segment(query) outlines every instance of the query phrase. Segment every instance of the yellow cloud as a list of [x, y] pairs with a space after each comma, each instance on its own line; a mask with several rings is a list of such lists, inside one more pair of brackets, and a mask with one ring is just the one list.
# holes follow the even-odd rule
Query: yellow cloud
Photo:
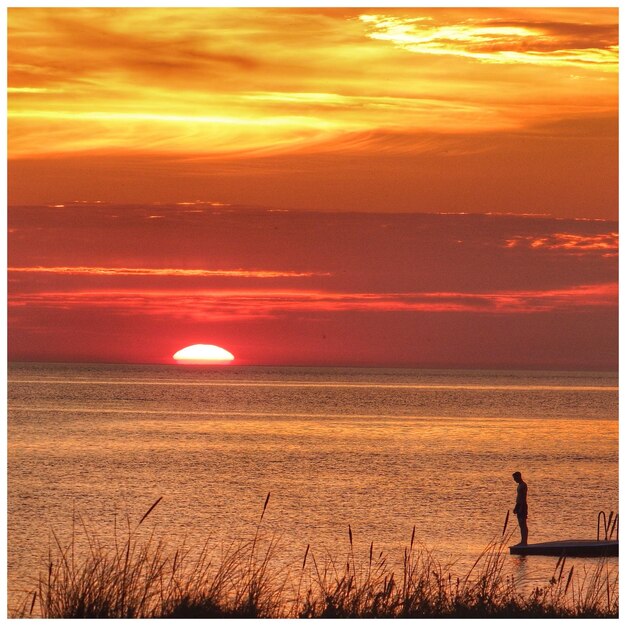
[[[610, 42], [601, 47], [597, 45], [597, 37], [590, 40], [591, 28], [586, 35], [572, 24], [568, 32], [567, 25], [530, 22], [517, 24], [498, 20], [471, 19], [456, 23], [437, 23], [432, 17], [405, 18], [364, 13], [359, 19], [369, 28], [369, 38], [390, 42], [408, 51], [424, 54], [461, 56], [484, 62], [501, 64], [522, 63], [562, 66], [596, 67], [608, 71], [618, 71], [617, 27]], [[607, 35], [606, 28], [594, 32]]]

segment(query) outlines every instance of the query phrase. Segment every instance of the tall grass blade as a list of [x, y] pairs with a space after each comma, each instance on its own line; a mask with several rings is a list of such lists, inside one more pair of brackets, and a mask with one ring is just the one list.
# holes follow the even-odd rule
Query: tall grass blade
[[574, 566], [572, 566], [569, 573], [566, 584], [564, 592], [564, 594], [566, 594], [568, 589], [571, 582], [574, 569]]
[[32, 616], [32, 615], [37, 597], [37, 591], [33, 592], [33, 596], [29, 612], [29, 615]]
[[268, 492], [267, 496], [265, 500], [262, 512], [260, 519], [260, 521], [262, 521], [270, 499], [271, 492]]
[[161, 501], [164, 497], [162, 496], [158, 498], [146, 512], [142, 517], [138, 524], [137, 525], [138, 528], [143, 522], [151, 513]]

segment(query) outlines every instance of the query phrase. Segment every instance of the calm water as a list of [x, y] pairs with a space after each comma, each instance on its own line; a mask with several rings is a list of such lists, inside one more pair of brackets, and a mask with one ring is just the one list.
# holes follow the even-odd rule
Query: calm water
[[[318, 555], [327, 550], [340, 557], [347, 551], [347, 526], [351, 524], [357, 549], [366, 555], [370, 540], [399, 560], [415, 524], [416, 537], [444, 560], [457, 559], [460, 573], [500, 529], [516, 495], [511, 473], [520, 469], [529, 485], [530, 541], [596, 536], [596, 512], [618, 509], [618, 446], [617, 375], [604, 373], [471, 371], [365, 369], [14, 364], [9, 369], [8, 459], [9, 463], [8, 528], [9, 602], [14, 603], [46, 556], [51, 528], [65, 539], [71, 531], [72, 511], [80, 513], [103, 537], [112, 530], [114, 517], [128, 513], [134, 521], [161, 495], [163, 500], [149, 519], [173, 546], [186, 537], [189, 544], [216, 543], [251, 536], [268, 491], [272, 498], [263, 525], [281, 535], [281, 559], [300, 562], [307, 543]], [[545, 583], [554, 568], [555, 559], [506, 557], [518, 578]]]

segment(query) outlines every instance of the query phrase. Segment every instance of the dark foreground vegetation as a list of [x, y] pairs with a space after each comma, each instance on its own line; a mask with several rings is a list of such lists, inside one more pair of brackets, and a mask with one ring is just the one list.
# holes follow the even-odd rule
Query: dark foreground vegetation
[[129, 526], [123, 540], [108, 548], [101, 545], [83, 524], [80, 531], [88, 542], [87, 557], [75, 558], [76, 534], [67, 547], [58, 542], [50, 553], [47, 569], [13, 617], [78, 618], [270, 618], [292, 617], [313, 618], [400, 618], [419, 617], [494, 618], [529, 617], [540, 618], [601, 617], [616, 618], [618, 614], [618, 568], [610, 569], [606, 561], [600, 561], [588, 571], [578, 571], [563, 558], [557, 561], [553, 576], [544, 586], [521, 592], [518, 583], [504, 573], [507, 537], [491, 543], [468, 572], [461, 576], [454, 574], [449, 566], [442, 566], [429, 551], [415, 544], [414, 535], [404, 553], [403, 565], [396, 572], [387, 564], [385, 554], [375, 552], [373, 543], [360, 561], [355, 557], [350, 527], [348, 555], [339, 562], [328, 557], [321, 563], [307, 546], [301, 562], [287, 569], [277, 566], [278, 542], [261, 537], [260, 525], [253, 539], [226, 550], [214, 561], [207, 546], [197, 555], [184, 546], [172, 551], [153, 535], [137, 534], [139, 527], [159, 501], [157, 501], [134, 529]]

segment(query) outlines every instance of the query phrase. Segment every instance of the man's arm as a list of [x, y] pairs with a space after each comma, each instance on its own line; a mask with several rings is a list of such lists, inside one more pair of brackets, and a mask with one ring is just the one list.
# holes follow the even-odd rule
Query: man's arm
[[513, 512], [515, 514], [524, 509], [526, 501], [527, 488], [525, 484], [519, 484], [517, 491], [516, 503]]
[[522, 485], [518, 485], [517, 492], [515, 507], [514, 506], [513, 513], [516, 515], [523, 505], [524, 499], [524, 495], [522, 487]]

